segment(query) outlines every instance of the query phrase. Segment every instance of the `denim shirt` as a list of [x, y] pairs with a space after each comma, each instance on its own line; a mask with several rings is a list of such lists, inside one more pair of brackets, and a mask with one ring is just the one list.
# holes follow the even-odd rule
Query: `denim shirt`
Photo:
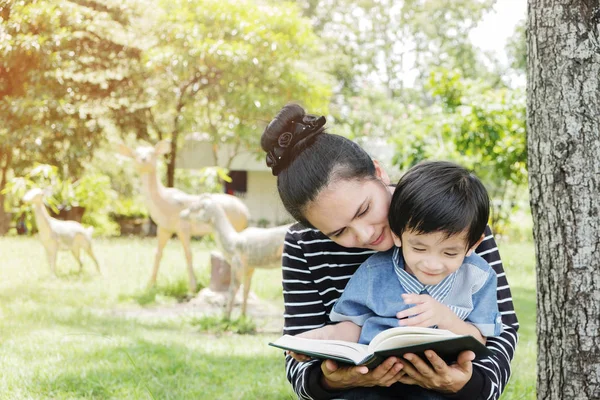
[[401, 294], [428, 294], [439, 302], [446, 305], [460, 318], [476, 326], [483, 336], [498, 336], [502, 331], [501, 315], [498, 310], [496, 289], [497, 283], [496, 273], [486, 261], [476, 254], [466, 257], [458, 270], [449, 275], [436, 285], [424, 285], [404, 269], [404, 262], [400, 248], [394, 247], [388, 251], [376, 253], [364, 262], [353, 275], [340, 298], [336, 302], [330, 315], [331, 321], [351, 321], [362, 327], [359, 343], [368, 344], [377, 334], [386, 329], [399, 326], [396, 313], [415, 306], [403, 302]]

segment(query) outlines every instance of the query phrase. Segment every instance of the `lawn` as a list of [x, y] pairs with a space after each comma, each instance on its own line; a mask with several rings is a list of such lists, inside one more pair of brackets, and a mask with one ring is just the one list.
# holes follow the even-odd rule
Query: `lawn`
[[[175, 239], [166, 246], [156, 291], [147, 291], [145, 287], [153, 261], [154, 239], [96, 239], [94, 246], [103, 271], [102, 277], [96, 274], [92, 263], [86, 259], [81, 274], [70, 254], [61, 252], [58, 262], [59, 278], [50, 275], [41, 244], [32, 238], [0, 238], [0, 369], [0, 391], [3, 399], [288, 399], [295, 398], [285, 379], [282, 353], [265, 344], [277, 337], [276, 333], [239, 334], [202, 332], [191, 318], [185, 316], [157, 319], [124, 318], [120, 311], [160, 306], [171, 307], [187, 288], [184, 256], [179, 243]], [[535, 288], [533, 246], [529, 243], [519, 244], [500, 244], [521, 325], [521, 338], [513, 368], [513, 378], [502, 399], [535, 399]], [[281, 307], [280, 271], [256, 271], [252, 290], [262, 299]], [[208, 259], [211, 248], [201, 242], [193, 242], [194, 263], [200, 284], [209, 285]]]

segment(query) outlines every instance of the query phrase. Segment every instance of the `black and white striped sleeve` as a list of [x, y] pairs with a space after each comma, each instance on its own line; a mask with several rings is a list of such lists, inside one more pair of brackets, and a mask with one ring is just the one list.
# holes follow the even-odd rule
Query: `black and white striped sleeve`
[[497, 285], [497, 297], [498, 307], [502, 317], [503, 332], [500, 336], [487, 338], [486, 346], [495, 354], [491, 357], [483, 359], [473, 363], [474, 367], [478, 369], [480, 373], [484, 375], [483, 389], [479, 398], [487, 400], [498, 400], [508, 382], [511, 372], [511, 362], [513, 358], [518, 339], [517, 333], [519, 326], [513, 305], [511, 292], [502, 264], [499, 252], [491, 230], [488, 226], [485, 232], [485, 239], [476, 250], [476, 253], [483, 257], [492, 267], [496, 271], [498, 280]]
[[[327, 313], [318, 289], [312, 278], [300, 239], [308, 230], [297, 225], [293, 225], [286, 235], [282, 260], [282, 276], [284, 307], [284, 334], [296, 335], [305, 331], [324, 326], [328, 321]], [[300, 400], [317, 398], [314, 393], [314, 386], [318, 387], [318, 382], [312, 382], [320, 375], [315, 369], [320, 369], [320, 360], [315, 360], [301, 363], [286, 355], [286, 376]]]

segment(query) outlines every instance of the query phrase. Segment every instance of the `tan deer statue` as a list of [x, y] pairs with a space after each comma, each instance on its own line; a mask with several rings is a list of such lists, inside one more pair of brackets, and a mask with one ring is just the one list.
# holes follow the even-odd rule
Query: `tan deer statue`
[[247, 301], [250, 288], [251, 278], [256, 268], [281, 268], [281, 261], [285, 234], [291, 224], [269, 228], [260, 228], [250, 227], [240, 232], [236, 231], [228, 219], [221, 205], [210, 196], [202, 195], [199, 200], [181, 213], [182, 218], [210, 224], [214, 227], [215, 235], [224, 257], [231, 266], [231, 278], [225, 312], [225, 316], [229, 319], [233, 307], [236, 293], [241, 283], [243, 282], [243, 292], [242, 315], [246, 314]]
[[[181, 219], [180, 215], [181, 211], [198, 201], [200, 196], [188, 194], [175, 188], [167, 188], [162, 185], [157, 175], [156, 168], [158, 158], [170, 151], [170, 142], [162, 140], [153, 147], [149, 146], [139, 146], [135, 150], [123, 144], [119, 144], [119, 153], [134, 160], [135, 166], [142, 179], [142, 195], [151, 217], [157, 226], [158, 245], [156, 250], [153, 269], [149, 284], [151, 286], [155, 284], [163, 250], [166, 244], [173, 234], [177, 235], [181, 242], [185, 253], [189, 278], [189, 291], [193, 294], [196, 290], [196, 280], [192, 263], [192, 255], [190, 247], [190, 238], [194, 235], [202, 236], [211, 232], [213, 228], [208, 224]], [[239, 199], [234, 196], [223, 194], [209, 194], [212, 198], [222, 206], [235, 230], [243, 230], [248, 226], [249, 212], [245, 204]]]
[[78, 263], [81, 271], [83, 267], [80, 257], [81, 250], [84, 250], [92, 259], [96, 266], [98, 273], [101, 273], [99, 264], [92, 250], [92, 239], [93, 227], [86, 228], [76, 221], [63, 221], [50, 217], [43, 200], [44, 198], [44, 193], [40, 188], [35, 188], [28, 191], [23, 198], [24, 202], [32, 204], [36, 223], [39, 233], [40, 239], [45, 249], [49, 265], [53, 274], [56, 275], [56, 261], [58, 250], [70, 250]]

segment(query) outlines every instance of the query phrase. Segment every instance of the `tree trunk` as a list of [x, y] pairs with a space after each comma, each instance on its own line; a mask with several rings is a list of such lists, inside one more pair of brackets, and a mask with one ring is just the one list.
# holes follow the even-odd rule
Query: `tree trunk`
[[13, 154], [12, 153], [12, 149], [4, 146], [0, 146], [0, 162], [1, 166], [0, 177], [0, 236], [3, 236], [7, 234], [10, 228], [11, 220], [11, 215], [5, 211], [4, 205], [5, 201], [5, 195], [2, 193], [6, 186], [8, 178], [8, 172], [11, 167]]
[[171, 138], [171, 149], [169, 153], [165, 156], [167, 164], [167, 169], [166, 173], [167, 177], [166, 187], [174, 187], [175, 171], [176, 165], [177, 151], [178, 131], [173, 131]]
[[2, 194], [0, 194], [0, 236], [3, 236], [7, 234], [10, 228], [11, 220], [11, 215], [5, 211], [4, 206], [5, 196]]
[[600, 392], [600, 196], [600, 47], [598, 34], [599, 10], [598, 1], [570, 0], [528, 0], [528, 108], [527, 112], [529, 185], [536, 251], [538, 364], [537, 399], [598, 399]]

